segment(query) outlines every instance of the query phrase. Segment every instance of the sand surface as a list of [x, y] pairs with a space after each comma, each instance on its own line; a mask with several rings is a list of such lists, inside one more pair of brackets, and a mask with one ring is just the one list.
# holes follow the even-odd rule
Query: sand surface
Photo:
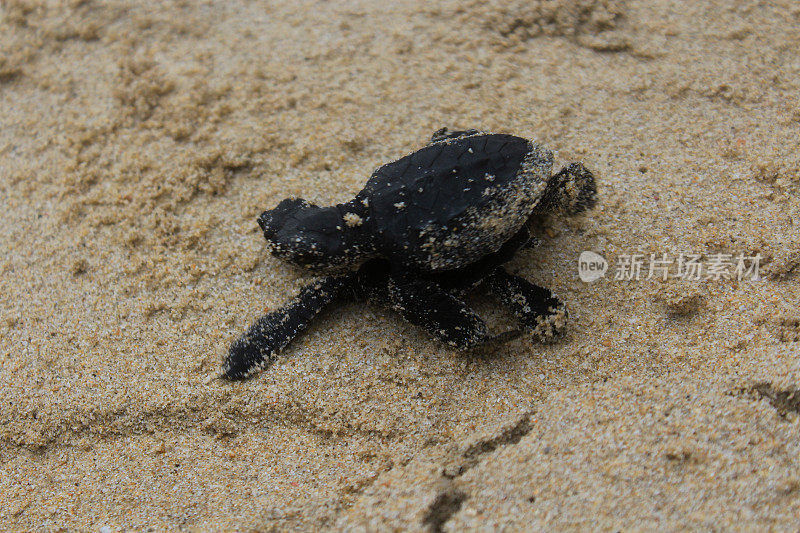
[[[48, 531], [343, 529], [453, 531], [466, 529], [725, 530], [800, 530], [800, 448], [796, 391], [800, 384], [800, 58], [800, 7], [795, 1], [583, 0], [349, 2], [3, 0], [0, 14], [0, 529]], [[442, 346], [389, 311], [353, 303], [326, 314], [268, 370], [243, 383], [217, 380], [220, 360], [230, 342], [257, 316], [289, 299], [309, 277], [268, 255], [254, 217], [286, 196], [298, 195], [322, 204], [345, 201], [358, 191], [373, 168], [419, 147], [441, 126], [472, 127], [533, 137], [557, 152], [557, 165], [580, 159], [598, 176], [600, 201], [594, 211], [573, 219], [546, 218], [541, 229], [542, 246], [518, 255], [509, 270], [555, 289], [571, 309], [569, 332], [560, 342], [542, 347], [520, 338], [490, 353], [460, 354]], [[613, 280], [614, 261], [629, 253], [761, 254], [761, 281]], [[584, 249], [601, 253], [612, 263], [607, 277], [589, 285], [578, 278], [577, 258]], [[498, 329], [509, 320], [490, 300], [477, 298], [476, 305]]]

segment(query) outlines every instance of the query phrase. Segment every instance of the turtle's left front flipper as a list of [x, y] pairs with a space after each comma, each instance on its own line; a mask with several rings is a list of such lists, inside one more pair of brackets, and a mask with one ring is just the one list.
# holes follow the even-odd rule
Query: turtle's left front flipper
[[307, 328], [313, 319], [326, 307], [335, 301], [352, 295], [354, 275], [326, 277], [303, 288], [299, 294], [285, 306], [260, 318], [232, 344], [222, 366], [225, 377], [232, 379], [243, 379], [272, 362], [276, 354]]
[[549, 289], [533, 284], [522, 278], [514, 275], [508, 274], [502, 267], [498, 267], [487, 279], [489, 288], [514, 314], [523, 326], [542, 342], [548, 342], [556, 339], [563, 331], [566, 324], [567, 312], [565, 305]]

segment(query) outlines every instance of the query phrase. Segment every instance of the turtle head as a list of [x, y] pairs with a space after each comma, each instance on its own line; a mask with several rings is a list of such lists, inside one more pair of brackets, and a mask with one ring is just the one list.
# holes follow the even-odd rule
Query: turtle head
[[269, 245], [272, 254], [295, 265], [318, 271], [328, 271], [348, 266], [359, 260], [361, 247], [355, 244], [359, 241], [359, 236], [351, 225], [346, 224], [338, 206], [320, 207], [312, 204], [301, 198], [284, 199], [273, 209], [263, 212], [257, 220]]
[[560, 212], [570, 215], [575, 215], [594, 207], [596, 200], [597, 190], [593, 174], [582, 163], [571, 163], [552, 176], [542, 197], [536, 208], [536, 212]]

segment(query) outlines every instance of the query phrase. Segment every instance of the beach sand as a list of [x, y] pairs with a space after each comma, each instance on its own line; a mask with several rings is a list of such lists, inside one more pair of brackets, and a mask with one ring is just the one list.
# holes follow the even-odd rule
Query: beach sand
[[[344, 2], [3, 0], [0, 8], [0, 529], [45, 531], [358, 529], [365, 530], [800, 530], [800, 402], [792, 395], [800, 385], [800, 59], [800, 8], [795, 1], [565, 0]], [[242, 383], [218, 379], [220, 361], [231, 341], [258, 316], [288, 300], [310, 277], [268, 255], [254, 217], [289, 195], [324, 204], [349, 200], [376, 167], [416, 149], [442, 126], [511, 133], [535, 139], [556, 152], [557, 166], [581, 160], [598, 176], [599, 204], [579, 218], [544, 218], [538, 248], [518, 254], [508, 269], [556, 291], [570, 308], [569, 332], [556, 344], [537, 345], [522, 337], [493, 351], [465, 354], [446, 348], [388, 310], [352, 303], [325, 314], [267, 370]], [[613, 279], [619, 259], [634, 253], [761, 256], [761, 280]], [[601, 253], [610, 263], [606, 277], [589, 284], [578, 279], [577, 258], [584, 249]], [[509, 319], [491, 300], [475, 300], [494, 328], [508, 327]]]

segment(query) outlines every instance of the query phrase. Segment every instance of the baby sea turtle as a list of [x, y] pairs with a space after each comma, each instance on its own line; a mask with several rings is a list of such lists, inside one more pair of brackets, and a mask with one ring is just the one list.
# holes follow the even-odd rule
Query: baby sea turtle
[[503, 341], [520, 334], [519, 329], [492, 336], [483, 320], [460, 299], [466, 292], [482, 283], [516, 316], [521, 326], [540, 341], [549, 341], [562, 331], [566, 318], [566, 307], [551, 291], [506, 272], [501, 266], [532, 241], [527, 225], [533, 214], [556, 213], [575, 215], [595, 205], [596, 189], [593, 174], [580, 163], [573, 163], [552, 175], [553, 153], [538, 144], [517, 136], [471, 130], [450, 132], [446, 128], [436, 132], [426, 147], [375, 170], [362, 191], [350, 202], [323, 208], [301, 199], [285, 199], [258, 219], [273, 255], [327, 276], [305, 287], [289, 304], [260, 318], [232, 344], [222, 367], [227, 378], [244, 378], [271, 362], [276, 354], [308, 326], [318, 313], [337, 300], [356, 299], [396, 309], [406, 320], [421, 327], [440, 340], [459, 349], [469, 349], [490, 341]]

